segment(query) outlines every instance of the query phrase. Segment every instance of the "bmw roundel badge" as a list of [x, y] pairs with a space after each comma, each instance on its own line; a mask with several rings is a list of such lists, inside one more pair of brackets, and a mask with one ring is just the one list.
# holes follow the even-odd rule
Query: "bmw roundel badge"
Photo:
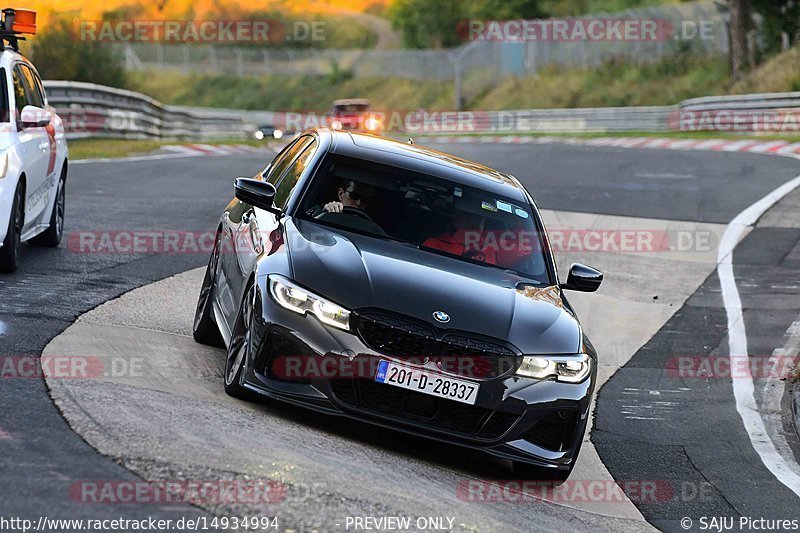
[[448, 314], [443, 311], [439, 310], [439, 311], [434, 311], [433, 316], [435, 320], [441, 323], [445, 323], [449, 322], [450, 318]]

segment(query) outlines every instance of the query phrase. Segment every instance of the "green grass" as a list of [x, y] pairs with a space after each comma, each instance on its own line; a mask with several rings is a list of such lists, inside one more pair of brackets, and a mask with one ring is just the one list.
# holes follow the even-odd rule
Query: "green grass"
[[190, 142], [174, 140], [124, 139], [100, 138], [89, 138], [85, 139], [77, 139], [68, 141], [70, 160], [102, 158], [116, 158], [151, 153], [164, 146], [191, 144], [198, 142], [210, 144], [244, 144], [254, 146], [262, 146], [265, 142], [252, 139], [233, 139], [194, 141]]
[[433, 109], [452, 109], [453, 85], [432, 81], [420, 81], [395, 78], [361, 78], [355, 79], [340, 71], [327, 76], [283, 76], [277, 75], [234, 77], [227, 75], [165, 73], [131, 73], [130, 85], [132, 90], [139, 91], [165, 103], [172, 104], [258, 110], [302, 111], [325, 112], [329, 110], [332, 100], [339, 98], [365, 97], [370, 99], [374, 107], [384, 109], [410, 110], [422, 107]]
[[728, 88], [728, 68], [726, 59], [721, 57], [702, 57], [686, 52], [657, 63], [638, 65], [612, 60], [597, 68], [564, 70], [555, 68], [544, 69], [536, 76], [508, 79], [489, 91], [471, 105], [477, 109], [509, 109], [671, 105], [687, 98], [711, 94], [724, 94]]
[[[656, 63], [636, 65], [613, 59], [594, 69], [544, 69], [536, 76], [509, 78], [490, 89], [480, 89], [487, 86], [486, 72], [473, 72], [464, 79], [464, 94], [473, 96], [467, 103], [467, 109], [476, 110], [672, 105], [693, 97], [754, 92], [800, 91], [800, 46], [772, 58], [751, 72], [740, 82], [732, 84], [729, 79], [727, 58], [702, 56], [686, 50]], [[326, 112], [334, 98], [368, 97], [376, 110], [407, 111], [422, 108], [434, 111], [453, 109], [453, 82], [421, 81], [393, 78], [352, 78], [348, 71], [333, 71], [327, 76], [305, 77], [273, 76], [232, 77], [203, 74], [132, 73], [133, 88], [166, 103], [261, 110]], [[668, 132], [654, 135], [684, 138], [749, 138], [798, 140], [794, 134], [733, 134], [722, 132]]]
[[612, 13], [626, 10], [680, 3], [680, 0], [541, 0], [542, 8], [552, 16], [556, 17], [573, 16], [601, 13]]
[[[467, 109], [480, 110], [659, 105], [673, 104], [683, 99], [710, 94], [725, 94], [729, 89], [727, 60], [721, 57], [699, 57], [687, 51], [666, 60], [652, 64], [636, 65], [612, 59], [598, 68], [564, 70], [553, 68], [544, 69], [536, 76], [509, 78], [491, 89], [481, 89], [489, 84], [485, 72], [475, 72], [464, 79], [463, 94], [473, 96], [467, 103]], [[169, 104], [263, 110], [326, 112], [334, 98], [368, 97], [375, 108], [406, 111], [421, 108], [433, 110], [449, 110], [454, 108], [453, 99], [454, 87], [452, 82], [392, 78], [353, 78], [347, 70], [333, 70], [326, 76], [292, 76], [274, 75], [235, 77], [224, 75], [138, 72], [130, 74], [130, 88]]]

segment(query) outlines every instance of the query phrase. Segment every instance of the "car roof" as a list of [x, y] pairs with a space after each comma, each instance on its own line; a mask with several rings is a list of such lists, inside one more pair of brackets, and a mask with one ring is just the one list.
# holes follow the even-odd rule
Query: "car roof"
[[351, 99], [338, 99], [333, 101], [332, 104], [333, 106], [342, 105], [369, 105], [369, 100], [364, 98], [353, 98]]
[[17, 61], [21, 61], [26, 63], [31, 66], [32, 64], [29, 59], [23, 55], [19, 52], [15, 50], [8, 45], [7, 44], [0, 54], [0, 62], [4, 66], [8, 66]]
[[528, 194], [516, 178], [506, 173], [501, 172], [481, 164], [433, 149], [373, 135], [325, 129], [317, 129], [318, 134], [331, 136], [330, 153], [394, 166], [444, 179], [528, 203], [530, 199]]

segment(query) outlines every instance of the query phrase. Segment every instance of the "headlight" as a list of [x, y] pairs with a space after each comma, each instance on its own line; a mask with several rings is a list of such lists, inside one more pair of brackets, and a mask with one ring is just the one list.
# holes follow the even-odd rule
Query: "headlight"
[[273, 137], [276, 139], [281, 139], [283, 135], [283, 134], [282, 130], [278, 129], [275, 129], [273, 132]]
[[367, 130], [374, 131], [378, 129], [380, 125], [379, 121], [375, 118], [374, 117], [370, 117], [365, 120], [365, 127]]
[[282, 276], [270, 275], [268, 281], [272, 297], [278, 304], [287, 309], [303, 315], [310, 313], [324, 323], [345, 330], [349, 331], [349, 323], [350, 311], [305, 289], [300, 287]]
[[333, 120], [331, 123], [331, 128], [335, 130], [339, 130], [342, 129], [342, 125], [341, 121], [337, 120]]
[[256, 130], [254, 134], [255, 139], [260, 140], [261, 140], [264, 138], [264, 134], [262, 130]]
[[518, 375], [539, 379], [545, 379], [553, 377], [558, 381], [573, 383], [579, 383], [586, 379], [591, 371], [591, 358], [586, 354], [563, 356], [524, 356], [522, 364], [517, 371]]

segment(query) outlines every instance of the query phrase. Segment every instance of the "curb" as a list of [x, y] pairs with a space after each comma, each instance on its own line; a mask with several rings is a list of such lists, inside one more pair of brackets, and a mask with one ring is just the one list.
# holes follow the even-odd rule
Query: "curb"
[[454, 144], [476, 143], [485, 144], [562, 144], [601, 147], [636, 148], [730, 152], [796, 156], [800, 154], [800, 142], [778, 141], [766, 141], [754, 139], [683, 139], [656, 137], [602, 137], [592, 138], [549, 136], [514, 136], [482, 135], [480, 136], [448, 136], [420, 137], [420, 143], [429, 142], [433, 143]]

